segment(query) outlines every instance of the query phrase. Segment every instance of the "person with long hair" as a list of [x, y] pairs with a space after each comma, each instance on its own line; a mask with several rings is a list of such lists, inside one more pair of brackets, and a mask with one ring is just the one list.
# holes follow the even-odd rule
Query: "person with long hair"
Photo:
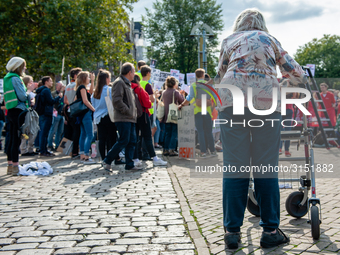
[[26, 65], [26, 61], [22, 58], [18, 57], [14, 57], [9, 60], [6, 66], [8, 72], [4, 78], [4, 98], [6, 109], [8, 110], [7, 115], [8, 120], [9, 124], [9, 142], [7, 152], [7, 159], [8, 163], [7, 174], [13, 175], [17, 175], [19, 172], [18, 164], [19, 166], [19, 148], [20, 144], [19, 127], [19, 116], [22, 112], [26, 111], [30, 101], [29, 90], [28, 91], [21, 78], [25, 75]]
[[175, 152], [178, 137], [177, 128], [177, 124], [175, 123], [171, 123], [167, 121], [169, 110], [169, 105], [173, 102], [173, 98], [175, 103], [175, 104], [180, 105], [184, 100], [183, 96], [177, 91], [178, 84], [175, 78], [171, 76], [168, 76], [165, 83], [166, 85], [166, 89], [163, 93], [164, 112], [164, 116], [161, 123], [165, 123], [165, 137], [163, 155], [166, 156], [178, 156], [178, 153]]
[[[240, 227], [242, 226], [248, 196], [250, 172], [241, 170], [251, 165], [252, 167], [269, 166], [275, 169], [278, 165], [280, 140], [281, 108], [280, 92], [275, 103], [272, 94], [280, 88], [277, 78], [276, 66], [278, 65], [283, 77], [288, 78], [295, 86], [306, 83], [304, 71], [288, 53], [284, 50], [279, 42], [269, 33], [262, 13], [256, 9], [246, 9], [239, 14], [234, 23], [233, 33], [223, 40], [219, 58], [218, 71], [215, 81], [222, 104], [218, 103], [219, 109], [219, 119], [227, 120], [228, 124], [220, 124], [223, 147], [223, 165], [236, 170], [223, 172], [223, 219], [225, 234], [224, 239], [226, 246], [230, 249], [236, 249], [241, 239]], [[278, 178], [278, 172], [269, 171], [264, 173], [260, 172], [253, 172], [255, 192], [255, 197], [260, 209], [260, 225], [263, 229], [260, 244], [262, 248], [274, 247], [284, 243], [288, 243], [290, 239], [279, 229], [280, 219], [280, 196]], [[232, 93], [225, 85], [237, 87], [242, 92], [242, 96], [233, 97]], [[273, 105], [277, 106], [272, 113], [265, 115], [254, 114], [254, 109], [261, 111], [271, 109]], [[240, 109], [233, 105], [233, 100], [242, 100], [245, 106]], [[242, 123], [254, 123], [250, 120], [255, 120], [265, 125], [260, 126], [242, 125]], [[244, 114], [233, 114], [233, 110], [243, 110]], [[265, 121], [269, 119], [275, 119], [275, 122]], [[252, 95], [248, 95], [248, 91], [252, 91]], [[250, 97], [250, 100], [243, 100]]]
[[[85, 164], [92, 164], [97, 163], [89, 157], [89, 153], [93, 137], [93, 133], [92, 114], [95, 110], [91, 103], [91, 94], [93, 93], [95, 76], [92, 72], [92, 74], [86, 71], [82, 71], [77, 76], [75, 89], [76, 93], [76, 98], [81, 99], [84, 104], [89, 109], [82, 116], [76, 117], [82, 120], [80, 125], [81, 131], [79, 140], [80, 158], [81, 162]], [[90, 83], [90, 77], [91, 79], [91, 83], [90, 88], [88, 93], [86, 85]]]
[[[38, 133], [38, 131], [35, 135], [29, 134], [29, 136], [28, 140], [23, 138], [21, 139], [21, 143], [20, 148], [21, 156], [33, 156], [37, 154], [37, 153], [34, 152], [34, 142]], [[32, 76], [26, 75], [23, 79], [23, 81], [27, 89], [32, 91], [36, 88], [35, 87]], [[33, 106], [34, 104], [34, 98], [32, 98], [30, 102], [30, 106]]]
[[[106, 96], [112, 97], [112, 87], [110, 87], [111, 76], [110, 72], [106, 70], [100, 69], [98, 74], [95, 88], [94, 93], [91, 98], [91, 102], [95, 110], [94, 115], [93, 113], [94, 122], [97, 126], [98, 137], [99, 143], [99, 150], [102, 161], [106, 156], [106, 152], [110, 150], [117, 140], [117, 129], [114, 123], [111, 121], [105, 99]], [[116, 165], [125, 163], [124, 161], [120, 160], [119, 155], [115, 160]]]

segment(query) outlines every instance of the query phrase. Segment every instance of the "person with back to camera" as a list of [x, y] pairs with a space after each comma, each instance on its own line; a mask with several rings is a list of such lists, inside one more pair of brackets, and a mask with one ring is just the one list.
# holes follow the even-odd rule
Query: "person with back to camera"
[[[253, 107], [257, 110], [269, 110], [273, 103], [272, 97], [273, 89], [278, 90], [279, 86], [277, 78], [276, 65], [280, 68], [283, 77], [288, 78], [295, 85], [306, 82], [303, 70], [288, 54], [277, 40], [269, 34], [262, 13], [256, 9], [246, 9], [239, 14], [234, 23], [233, 34], [223, 40], [219, 58], [218, 73], [215, 79], [216, 86], [222, 103], [219, 107], [219, 119], [227, 120], [228, 124], [220, 125], [223, 148], [223, 165], [237, 168], [235, 172], [224, 172], [223, 181], [223, 220], [225, 232], [224, 240], [226, 245], [229, 249], [236, 249], [241, 239], [240, 227], [242, 226], [246, 207], [250, 172], [241, 172], [242, 166], [251, 166], [269, 165], [273, 167], [278, 165], [280, 138], [280, 121], [265, 121], [265, 119], [274, 119], [281, 120], [280, 110], [281, 106], [280, 91], [278, 91], [277, 109], [271, 115], [256, 115], [250, 112], [247, 97], [248, 87], [252, 89]], [[260, 208], [260, 225], [263, 229], [260, 244], [263, 248], [274, 247], [281, 244], [289, 242], [289, 238], [279, 229], [280, 217], [280, 198], [278, 180], [278, 173], [273, 172], [263, 174], [254, 172], [255, 196]], [[221, 87], [224, 85], [235, 85], [243, 92], [245, 106], [243, 115], [233, 115], [233, 97], [229, 89]], [[242, 123], [244, 119], [246, 124], [252, 119], [261, 119], [265, 123], [260, 127], [251, 127]], [[231, 120], [240, 124], [230, 125]], [[251, 125], [260, 126], [259, 121]]]

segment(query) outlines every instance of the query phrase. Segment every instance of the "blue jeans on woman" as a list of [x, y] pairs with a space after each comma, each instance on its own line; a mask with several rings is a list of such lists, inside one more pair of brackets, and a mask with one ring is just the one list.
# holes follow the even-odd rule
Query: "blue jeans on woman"
[[215, 144], [214, 139], [212, 133], [212, 119], [210, 115], [209, 114], [203, 115], [201, 113], [197, 113], [196, 115], [195, 113], [195, 124], [197, 131], [198, 135], [198, 139], [201, 153], [205, 153], [207, 152], [207, 148], [211, 151], [209, 152], [214, 152], [215, 150]]
[[161, 131], [160, 124], [159, 120], [156, 118], [156, 123], [157, 129], [154, 135], [154, 143], [158, 144], [159, 143]]
[[[278, 165], [280, 138], [280, 129], [281, 113], [275, 112], [266, 116], [259, 116], [252, 114], [247, 107], [244, 115], [233, 115], [233, 107], [228, 107], [219, 113], [219, 119], [227, 120], [228, 124], [221, 124], [221, 138], [223, 146], [223, 165], [226, 167], [234, 167], [235, 172], [229, 171], [223, 172], [223, 222], [228, 232], [239, 232], [243, 222], [245, 209], [246, 209], [249, 185], [250, 172], [244, 171], [246, 166], [256, 166], [261, 170], [263, 166], [274, 167]], [[260, 225], [267, 232], [273, 231], [278, 228], [280, 220], [280, 198], [278, 180], [278, 173], [274, 172], [270, 172], [253, 172], [255, 191], [255, 197], [259, 205], [261, 218]], [[248, 121], [253, 119], [262, 120], [263, 124], [259, 121], [252, 120], [248, 126]], [[276, 119], [276, 121], [268, 120], [270, 119]], [[262, 126], [260, 127], [249, 127], [252, 126]], [[233, 123], [231, 128], [231, 119]]]
[[60, 115], [57, 115], [57, 117], [53, 117], [52, 127], [51, 128], [48, 137], [48, 146], [52, 148], [53, 148], [53, 137], [55, 134], [55, 140], [54, 138], [55, 144], [55, 149], [57, 149], [62, 138], [64, 131], [64, 117]]
[[165, 123], [165, 135], [164, 150], [175, 150], [177, 142], [178, 135], [177, 132], [177, 124], [171, 123]]
[[81, 128], [81, 132], [79, 140], [79, 145], [80, 155], [84, 155], [89, 156], [89, 151], [91, 146], [93, 135], [93, 129], [92, 112], [89, 110], [84, 116], [81, 123], [80, 128]]
[[[286, 114], [283, 118], [282, 116], [282, 120], [291, 120], [293, 115], [293, 110], [289, 109], [286, 109]], [[290, 144], [290, 140], [285, 140], [287, 141], [281, 141], [280, 144], [280, 149], [282, 149], [283, 142], [285, 145], [285, 151], [289, 151]], [[291, 127], [285, 127], [281, 126], [281, 130], [284, 131], [290, 131], [291, 129]], [[286, 126], [291, 126], [292, 121], [285, 121], [284, 124]]]

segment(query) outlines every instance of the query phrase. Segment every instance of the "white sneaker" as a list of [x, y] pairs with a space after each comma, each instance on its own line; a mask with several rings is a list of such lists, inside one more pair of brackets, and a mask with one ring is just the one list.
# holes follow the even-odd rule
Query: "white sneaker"
[[142, 167], [142, 161], [139, 160], [139, 159], [135, 159], [133, 160], [134, 162], [134, 166], [137, 167]]
[[83, 164], [85, 165], [92, 164], [96, 164], [96, 160], [95, 162], [92, 158], [87, 158], [89, 159], [83, 160]]
[[167, 161], [163, 161], [163, 160], [157, 157], [154, 157], [153, 161], [153, 165], [156, 166], [167, 166], [168, 162]]
[[119, 157], [121, 158], [125, 158], [125, 153], [123, 151], [119, 153]]

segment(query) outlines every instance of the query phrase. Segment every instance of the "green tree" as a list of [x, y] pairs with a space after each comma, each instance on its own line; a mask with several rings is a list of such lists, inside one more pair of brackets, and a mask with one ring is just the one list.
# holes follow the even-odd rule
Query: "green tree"
[[223, 29], [222, 10], [221, 4], [216, 4], [216, 0], [157, 0], [153, 3], [152, 10], [146, 8], [146, 16], [143, 17], [143, 30], [147, 39], [150, 41], [151, 45], [147, 50], [148, 59], [157, 59], [157, 68], [166, 71], [173, 69], [177, 69], [184, 73], [192, 72], [196, 70], [198, 65], [198, 43], [196, 38], [190, 37], [191, 30], [197, 23], [202, 22], [210, 26], [216, 35], [214, 38], [207, 40], [207, 49], [208, 73], [213, 77], [216, 73], [215, 68], [217, 65], [217, 57], [213, 55], [218, 51], [217, 47], [220, 43], [217, 38], [217, 34]]
[[318, 83], [325, 82], [332, 87], [339, 89], [340, 83], [339, 84], [340, 78], [340, 36], [334, 35], [324, 35], [320, 40], [315, 38], [310, 42], [302, 46], [300, 46], [295, 55], [295, 60], [301, 65], [312, 64], [316, 65], [315, 73], [315, 77]]
[[0, 72], [1, 77], [6, 74], [5, 65], [12, 56], [19, 56], [26, 59], [28, 70], [35, 78], [39, 78], [43, 75], [49, 75], [54, 76], [61, 73], [63, 56], [65, 59], [65, 72], [67, 73], [70, 68], [78, 66], [88, 70], [95, 70], [98, 62], [103, 61], [105, 65], [113, 67], [113, 71], [118, 71], [120, 61], [132, 61], [132, 56], [126, 52], [131, 48], [131, 44], [125, 41], [125, 35], [129, 30], [127, 9], [132, 9], [131, 4], [138, 0], [22, 0], [0, 0], [0, 29], [1, 33], [0, 42], [0, 63], [1, 67]]

